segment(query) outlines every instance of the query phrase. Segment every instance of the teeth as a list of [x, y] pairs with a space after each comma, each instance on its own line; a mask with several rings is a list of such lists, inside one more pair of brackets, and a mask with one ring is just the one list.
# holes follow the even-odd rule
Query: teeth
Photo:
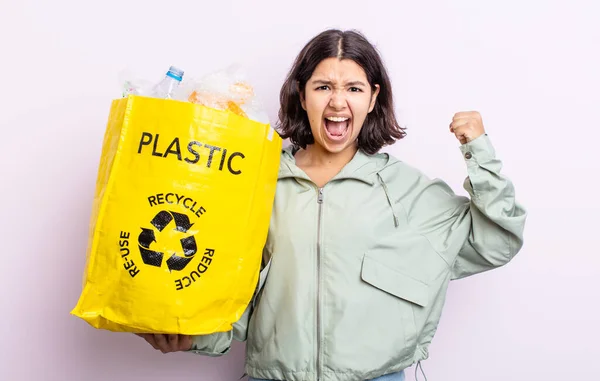
[[342, 117], [327, 117], [326, 119], [333, 122], [343, 122], [348, 120], [350, 118]]

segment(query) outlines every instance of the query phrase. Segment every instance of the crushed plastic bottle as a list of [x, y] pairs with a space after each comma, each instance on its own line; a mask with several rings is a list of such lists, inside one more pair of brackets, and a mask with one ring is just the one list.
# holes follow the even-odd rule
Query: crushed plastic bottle
[[239, 116], [265, 124], [269, 124], [269, 117], [257, 96], [253, 87], [247, 79], [245, 70], [239, 64], [233, 64], [226, 68], [206, 74], [199, 79], [195, 79], [188, 74], [184, 82], [183, 77], [184, 72], [176, 67], [171, 66], [162, 81], [158, 83], [137, 77], [127, 70], [123, 70], [119, 75], [123, 97], [133, 95], [158, 98], [193, 103], [219, 110], [226, 110]]
[[175, 91], [180, 84], [183, 77], [184, 71], [174, 66], [171, 66], [166, 74], [165, 78], [154, 87], [149, 95], [151, 97], [165, 99], [172, 99]]

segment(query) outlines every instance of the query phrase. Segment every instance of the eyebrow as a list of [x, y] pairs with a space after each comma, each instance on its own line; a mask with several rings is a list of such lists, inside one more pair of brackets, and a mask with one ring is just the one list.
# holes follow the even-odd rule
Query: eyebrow
[[[352, 81], [346, 83], [345, 86], [361, 86], [366, 87], [368, 86], [364, 83], [360, 81]], [[332, 85], [332, 83], [331, 81], [321, 80], [314, 80], [310, 82], [315, 85], [319, 84], [324, 85]]]

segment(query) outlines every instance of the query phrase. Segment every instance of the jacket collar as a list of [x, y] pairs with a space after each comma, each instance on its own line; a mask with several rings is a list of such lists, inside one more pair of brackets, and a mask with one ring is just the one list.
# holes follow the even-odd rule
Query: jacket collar
[[[347, 164], [344, 167], [331, 181], [344, 180], [348, 179], [360, 181], [373, 186], [376, 179], [377, 165], [371, 160], [372, 156], [365, 153], [359, 149], [351, 161]], [[298, 148], [292, 145], [283, 149], [278, 179], [290, 178], [305, 179], [303, 180], [311, 181], [307, 174], [296, 165], [294, 155]]]

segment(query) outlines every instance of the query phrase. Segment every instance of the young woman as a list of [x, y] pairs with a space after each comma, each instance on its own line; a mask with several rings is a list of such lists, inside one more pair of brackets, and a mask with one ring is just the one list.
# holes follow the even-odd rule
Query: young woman
[[501, 167], [478, 112], [460, 112], [454, 115], [448, 130], [458, 138], [468, 175], [464, 185], [471, 198], [457, 196], [444, 181], [429, 178], [413, 167], [387, 154], [377, 153], [381, 148], [405, 137], [394, 116], [391, 84], [382, 61], [375, 48], [360, 33], [329, 30], [313, 38], [299, 54], [281, 90], [280, 133], [294, 143], [282, 152], [278, 184], [264, 258], [266, 282], [260, 284], [254, 299], [233, 331], [204, 336], [141, 335], [155, 348], [165, 352], [186, 351], [215, 356], [228, 352], [232, 339], [247, 340], [246, 370], [251, 380], [399, 380], [404, 380], [404, 369], [428, 357], [428, 347], [436, 331], [449, 281], [499, 267], [509, 262], [522, 247], [526, 212], [516, 201], [513, 183], [499, 172]]

